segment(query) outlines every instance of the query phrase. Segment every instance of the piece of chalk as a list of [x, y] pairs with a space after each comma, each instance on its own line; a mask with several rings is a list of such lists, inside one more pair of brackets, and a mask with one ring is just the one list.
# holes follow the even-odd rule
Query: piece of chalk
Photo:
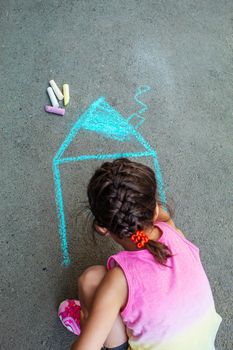
[[49, 82], [54, 92], [58, 99], [59, 100], [63, 100], [64, 97], [61, 91], [57, 85], [54, 80], [50, 80]]
[[59, 104], [54, 93], [52, 88], [50, 87], [48, 87], [47, 90], [49, 97], [51, 101], [53, 107], [59, 107]]
[[64, 105], [66, 106], [69, 102], [70, 98], [69, 91], [69, 85], [67, 84], [63, 84], [63, 88], [64, 100]]
[[55, 114], [59, 115], [64, 116], [65, 112], [65, 109], [63, 108], [59, 108], [51, 106], [46, 105], [45, 107], [45, 111], [49, 113]]

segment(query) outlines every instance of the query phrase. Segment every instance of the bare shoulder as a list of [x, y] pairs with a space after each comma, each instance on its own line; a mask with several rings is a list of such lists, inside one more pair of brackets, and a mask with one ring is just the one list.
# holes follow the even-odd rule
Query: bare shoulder
[[111, 280], [114, 284], [115, 282], [116, 281], [117, 281], [122, 284], [127, 283], [126, 280], [123, 270], [118, 266], [113, 267], [112, 269], [108, 270], [107, 275], [109, 280]]
[[162, 207], [163, 206], [159, 206], [159, 211], [157, 219], [157, 221], [162, 221], [167, 223], [165, 224], [167, 224], [176, 230], [178, 234], [179, 233], [182, 237], [185, 237], [183, 233], [180, 229], [178, 229], [174, 222], [171, 218], [168, 212], [165, 211]]
[[178, 233], [182, 236], [185, 237], [182, 231], [175, 225], [174, 221], [170, 218], [165, 222], [168, 224], [168, 225], [175, 229], [177, 233]]
[[107, 272], [106, 280], [107, 279], [113, 286], [118, 285], [118, 288], [125, 289], [127, 290], [127, 281], [125, 275], [123, 271], [120, 267], [116, 266]]

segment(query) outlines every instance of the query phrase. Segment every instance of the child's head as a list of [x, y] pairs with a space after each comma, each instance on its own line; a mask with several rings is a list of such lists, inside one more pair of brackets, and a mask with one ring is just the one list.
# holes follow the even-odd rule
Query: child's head
[[[153, 225], [153, 221], [157, 205], [156, 196], [156, 191], [157, 187], [156, 182], [155, 175], [152, 169], [145, 165], [129, 160], [125, 158], [121, 158], [113, 161], [104, 163], [96, 170], [89, 183], [88, 188], [88, 197], [91, 211], [94, 217], [94, 228], [97, 230], [107, 231], [121, 239], [129, 237], [138, 230], [143, 230]], [[164, 245], [158, 242], [148, 241], [147, 247], [162, 264], [169, 255]]]
[[90, 181], [88, 187], [88, 196], [90, 207], [95, 219], [94, 225], [106, 228], [112, 233], [116, 235], [120, 238], [127, 237], [138, 230], [142, 230], [152, 224], [156, 206], [156, 182], [154, 172], [148, 167], [142, 164], [134, 162], [124, 158], [105, 163], [95, 172]]

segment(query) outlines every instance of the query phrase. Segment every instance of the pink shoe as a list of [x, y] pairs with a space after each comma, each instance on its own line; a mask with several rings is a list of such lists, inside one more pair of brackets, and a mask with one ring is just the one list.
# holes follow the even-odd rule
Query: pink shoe
[[62, 323], [68, 330], [77, 335], [80, 335], [81, 330], [80, 329], [80, 319], [81, 309], [80, 302], [77, 300], [71, 299], [67, 299], [62, 302], [59, 307], [58, 311], [58, 315]]

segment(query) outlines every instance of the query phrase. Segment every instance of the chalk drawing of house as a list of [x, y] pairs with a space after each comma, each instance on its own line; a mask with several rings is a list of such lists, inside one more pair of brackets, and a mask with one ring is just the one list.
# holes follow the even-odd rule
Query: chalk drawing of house
[[[79, 117], [62, 144], [59, 149], [53, 160], [53, 170], [55, 186], [57, 212], [59, 224], [59, 232], [64, 266], [70, 265], [70, 258], [67, 239], [66, 222], [64, 208], [61, 178], [61, 173], [59, 167], [67, 163], [78, 162], [86, 160], [101, 160], [114, 159], [123, 157], [132, 158], [150, 157], [153, 163], [158, 185], [158, 190], [161, 201], [165, 203], [166, 199], [161, 173], [156, 152], [138, 131], [138, 127], [142, 123], [144, 118], [140, 116], [145, 110], [145, 108], [137, 114], [134, 114], [127, 118], [124, 117], [106, 101], [104, 97], [101, 97], [90, 105], [88, 109]], [[76, 154], [66, 154], [74, 139], [80, 136], [83, 132], [89, 133], [89, 143], [91, 143], [94, 135], [98, 135], [109, 142], [117, 142], [121, 145], [120, 150], [114, 152], [109, 148], [110, 152], [101, 152], [98, 150], [93, 152], [86, 152], [82, 150], [77, 150]], [[131, 125], [133, 120], [137, 119], [137, 124]], [[142, 93], [142, 89], [138, 95]], [[137, 102], [142, 103], [136, 99]], [[94, 149], [96, 150], [96, 144]]]

